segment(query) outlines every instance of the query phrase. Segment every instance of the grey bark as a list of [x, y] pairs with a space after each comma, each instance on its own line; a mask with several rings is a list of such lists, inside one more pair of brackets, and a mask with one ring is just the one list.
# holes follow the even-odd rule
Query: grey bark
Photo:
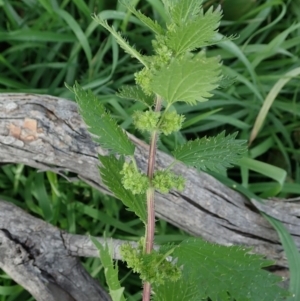
[[[299, 213], [300, 207], [299, 203], [282, 200], [267, 200], [264, 205], [251, 202], [234, 190], [225, 186], [209, 175], [183, 165], [176, 165], [173, 171], [183, 175], [188, 181], [184, 192], [173, 191], [167, 195], [156, 193], [156, 215], [178, 227], [196, 236], [200, 236], [209, 241], [224, 245], [243, 245], [253, 247], [253, 251], [276, 261], [278, 269], [287, 269], [287, 261], [278, 237], [275, 231], [260, 214], [260, 210], [282, 221], [293, 237], [298, 249], [300, 245], [300, 228]], [[64, 176], [64, 171], [70, 171], [76, 174], [81, 179], [105, 193], [110, 193], [101, 180], [98, 171], [97, 153], [106, 154], [105, 150], [93, 142], [77, 111], [76, 103], [63, 99], [44, 95], [20, 94], [0, 94], [0, 162], [7, 163], [22, 163], [41, 170], [51, 170]], [[88, 239], [83, 237], [67, 236], [68, 249], [72, 256], [96, 256], [96, 252], [91, 244], [82, 245]], [[132, 140], [136, 145], [136, 157], [138, 165], [145, 171], [148, 145], [133, 136], [129, 135]], [[172, 157], [158, 150], [156, 167], [161, 168], [166, 166], [172, 161]]]
[[0, 267], [17, 282], [30, 292], [35, 299], [39, 301], [107, 301], [111, 300], [107, 294], [100, 286], [85, 270], [76, 256], [72, 256], [66, 247], [64, 239], [64, 233], [59, 229], [39, 219], [33, 217], [14, 205], [0, 200]]

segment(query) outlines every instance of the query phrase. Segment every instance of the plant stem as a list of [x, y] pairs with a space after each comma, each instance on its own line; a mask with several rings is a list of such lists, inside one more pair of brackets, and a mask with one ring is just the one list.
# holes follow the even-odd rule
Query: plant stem
[[[155, 191], [153, 187], [150, 187], [147, 191], [147, 217], [146, 234], [144, 251], [147, 255], [152, 251], [153, 247], [154, 238], [155, 224], [155, 219], [154, 196]], [[151, 136], [151, 140], [149, 152], [148, 162], [148, 166], [147, 175], [151, 184], [153, 177], [155, 165], [156, 155], [156, 146], [158, 135], [158, 131], [154, 131]], [[151, 287], [150, 283], [145, 282], [143, 288], [143, 301], [150, 301]], [[158, 112], [161, 110], [161, 97], [157, 96], [156, 100], [155, 111]]]
[[149, 254], [153, 248], [154, 235], [155, 221], [154, 199], [154, 188], [149, 188], [147, 191], [147, 211], [148, 215], [146, 229], [146, 236], [144, 252], [147, 254]]

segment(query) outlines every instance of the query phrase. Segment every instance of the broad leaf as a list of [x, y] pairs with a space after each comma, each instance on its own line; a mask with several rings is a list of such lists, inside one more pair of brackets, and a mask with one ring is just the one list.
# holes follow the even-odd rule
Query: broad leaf
[[[154, 283], [153, 288], [154, 294], [151, 301], [171, 301], [169, 300], [176, 301], [201, 301], [198, 297], [198, 290], [196, 280], [196, 278], [194, 282], [190, 277], [183, 279], [182, 278], [176, 282], [167, 281], [164, 285], [157, 286]], [[181, 277], [187, 277], [184, 273]]]
[[184, 24], [185, 23], [198, 16], [201, 11], [202, 0], [193, 0], [185, 1], [179, 0], [181, 1], [178, 1], [171, 7], [170, 12], [171, 18], [174, 23], [178, 25]]
[[[261, 269], [272, 264], [272, 262], [267, 260], [262, 259], [262, 256], [249, 254], [250, 250], [238, 246], [228, 247], [208, 243], [199, 238], [189, 238], [181, 243], [174, 251], [172, 256], [177, 257], [177, 264], [183, 267], [183, 274], [181, 279], [174, 284], [168, 283], [166, 287], [158, 286], [154, 287], [154, 293], [153, 301], [194, 301], [205, 300], [209, 297], [213, 301], [225, 300], [252, 301], [283, 301], [289, 293], [277, 285], [281, 278]], [[186, 287], [191, 289], [190, 292]]]
[[148, 65], [146, 61], [143, 57], [136, 49], [129, 45], [125, 38], [123, 38], [121, 34], [114, 29], [114, 28], [109, 26], [106, 20], [104, 20], [98, 16], [94, 15], [93, 18], [96, 22], [105, 28], [113, 35], [117, 42], [124, 51], [129, 54], [133, 57], [140, 61], [144, 66], [147, 66]]
[[[300, 279], [300, 273], [299, 275], [300, 267], [300, 254], [296, 245], [291, 235], [283, 223], [276, 219], [262, 212], [261, 213], [266, 219], [274, 228], [277, 232], [283, 247], [285, 254], [287, 258], [288, 264], [290, 271], [290, 281], [289, 290], [292, 296], [286, 299], [286, 301], [293, 301], [300, 300], [300, 285], [299, 287]], [[248, 198], [256, 207], [258, 203], [264, 204], [265, 200], [262, 199], [246, 188], [242, 185], [220, 174], [213, 173], [213, 176], [224, 184], [229, 187], [234, 187], [234, 189]]]
[[184, 101], [190, 104], [196, 104], [196, 101], [206, 101], [208, 97], [213, 96], [208, 92], [218, 87], [217, 83], [220, 79], [220, 74], [221, 66], [218, 59], [214, 57], [210, 58], [206, 57], [204, 52], [201, 52], [193, 56], [186, 56], [183, 58], [174, 59], [169, 66], [158, 71], [154, 76], [151, 87], [155, 93], [161, 96], [166, 101], [171, 104], [177, 101]]
[[125, 189], [122, 184], [122, 177], [120, 173], [123, 167], [125, 161], [123, 157], [121, 157], [118, 159], [113, 156], [114, 155], [108, 156], [103, 156], [99, 155], [99, 159], [103, 165], [98, 169], [100, 169], [100, 173], [104, 184], [112, 191], [114, 195], [124, 203], [124, 205], [128, 207], [130, 211], [132, 211], [146, 224], [147, 217], [146, 212], [146, 194], [133, 195], [130, 191]]
[[77, 82], [73, 87], [72, 91], [75, 93], [75, 98], [78, 105], [80, 113], [84, 121], [88, 127], [89, 132], [94, 135], [93, 139], [103, 147], [112, 150], [113, 152], [125, 155], [133, 155], [135, 148], [134, 144], [130, 141], [123, 129], [119, 127], [109, 113], [106, 112], [105, 108], [98, 98], [90, 91], [85, 91]]
[[174, 157], [179, 161], [181, 161], [187, 165], [195, 167], [201, 170], [222, 171], [229, 167], [234, 163], [240, 158], [242, 153], [246, 152], [245, 140], [235, 140], [237, 132], [233, 134], [225, 136], [225, 130], [223, 132], [214, 137], [205, 137], [191, 141], [176, 148], [173, 152]]
[[155, 98], [154, 94], [153, 96], [146, 95], [143, 91], [139, 86], [130, 86], [126, 85], [128, 86], [122, 86], [120, 90], [116, 95], [122, 98], [133, 99], [133, 100], [142, 102], [144, 104], [149, 107], [153, 106]]
[[166, 44], [174, 51], [177, 56], [187, 51], [191, 51], [195, 49], [203, 47], [209, 44], [214, 44], [213, 38], [215, 37], [216, 33], [216, 29], [218, 28], [221, 17], [221, 13], [220, 9], [213, 10], [212, 6], [206, 13], [205, 15], [202, 14], [188, 21], [176, 26], [166, 33], [167, 39]]
[[118, 278], [118, 266], [113, 263], [113, 260], [108, 246], [107, 243], [103, 246], [99, 243], [97, 239], [93, 237], [90, 237], [92, 241], [98, 250], [99, 252], [99, 256], [103, 266], [104, 266], [104, 270], [107, 284], [109, 288], [109, 292], [112, 298], [112, 301], [126, 301], [126, 300], [123, 295], [124, 287], [122, 287]]
[[112, 301], [118, 301], [127, 300], [122, 298], [124, 298], [123, 294], [124, 290], [124, 287], [122, 287], [120, 288], [115, 290], [111, 290], [110, 288], [110, 295], [112, 299]]
[[164, 33], [164, 31], [163, 29], [157, 22], [146, 16], [142, 13], [134, 8], [128, 0], [122, 0], [121, 3], [122, 4], [133, 14], [143, 23], [155, 33], [155, 34], [160, 35]]
[[170, 12], [172, 7], [173, 1], [174, 0], [161, 0], [161, 1], [163, 4], [165, 12], [164, 16], [164, 20], [167, 24], [168, 23], [171, 21], [171, 17]]

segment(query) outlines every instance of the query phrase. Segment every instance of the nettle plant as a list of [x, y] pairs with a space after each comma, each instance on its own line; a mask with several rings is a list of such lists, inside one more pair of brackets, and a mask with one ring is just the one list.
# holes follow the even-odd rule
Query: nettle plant
[[[168, 193], [171, 189], [184, 190], [186, 180], [180, 175], [174, 174], [171, 169], [178, 161], [200, 170], [223, 171], [237, 161], [246, 150], [245, 141], [235, 139], [236, 133], [227, 136], [223, 132], [214, 137], [205, 137], [191, 141], [177, 147], [173, 152], [174, 162], [165, 169], [155, 170], [157, 142], [160, 135], [167, 135], [180, 130], [186, 116], [177, 114], [174, 104], [180, 101], [191, 105], [205, 101], [211, 96], [211, 91], [219, 87], [222, 80], [220, 57], [208, 57], [202, 48], [217, 43], [216, 34], [221, 17], [221, 10], [211, 8], [204, 12], [201, 6], [201, 0], [162, 0], [167, 16], [166, 24], [161, 25], [138, 11], [127, 1], [122, 2], [130, 12], [154, 33], [155, 38], [152, 42], [153, 54], [149, 56], [143, 55], [133, 47], [112, 27], [97, 15], [93, 19], [109, 31], [124, 50], [141, 63], [143, 68], [135, 74], [136, 86], [123, 86], [117, 94], [122, 98], [142, 102], [145, 106], [145, 110], [135, 112], [132, 117], [134, 125], [139, 131], [150, 133], [150, 143], [147, 174], [138, 167], [134, 157], [135, 147], [125, 132], [117, 124], [101, 102], [91, 91], [85, 91], [76, 83], [71, 89], [74, 93], [81, 114], [96, 142], [109, 151], [107, 156], [99, 155], [101, 176], [103, 181], [116, 197], [138, 216], [145, 225], [145, 236], [140, 239], [137, 248], [128, 243], [121, 247], [122, 258], [133, 271], [139, 274], [143, 282], [143, 301], [196, 301], [209, 299], [214, 301], [227, 300], [269, 300], [283, 300], [288, 293], [277, 285], [281, 278], [261, 269], [273, 264], [261, 256], [249, 254], [249, 250], [238, 246], [227, 247], [209, 243], [199, 238], [189, 238], [176, 245], [168, 244], [154, 250], [153, 245], [155, 230], [155, 192]], [[113, 263], [108, 246], [102, 246], [92, 237], [99, 250], [111, 296], [114, 301], [125, 300], [118, 276], [117, 266]]]

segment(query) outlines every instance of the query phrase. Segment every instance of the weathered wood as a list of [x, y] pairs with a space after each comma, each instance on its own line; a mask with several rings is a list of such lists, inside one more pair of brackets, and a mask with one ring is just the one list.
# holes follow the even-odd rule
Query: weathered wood
[[[156, 212], [157, 216], [194, 235], [201, 236], [209, 241], [225, 245], [239, 244], [254, 247], [253, 251], [262, 254], [276, 261], [276, 265], [280, 268], [287, 268], [287, 261], [278, 237], [275, 231], [259, 213], [258, 208], [282, 221], [292, 235], [298, 248], [300, 247], [300, 226], [299, 215], [293, 212], [299, 212], [300, 204], [290, 202], [280, 202], [281, 206], [278, 206], [278, 201], [267, 201], [265, 205], [261, 206], [255, 203], [257, 208], [244, 197], [232, 189], [225, 186], [206, 173], [200, 173], [192, 168], [188, 168], [183, 165], [176, 165], [174, 171], [183, 175], [187, 180], [186, 189], [182, 192], [173, 191], [168, 195], [156, 194]], [[63, 99], [44, 95], [20, 94], [0, 94], [0, 162], [15, 163], [22, 163], [41, 170], [51, 170], [64, 176], [64, 171], [70, 171], [76, 174], [81, 179], [100, 190], [109, 193], [101, 181], [98, 171], [97, 153], [106, 154], [105, 150], [91, 140], [90, 136], [77, 111], [76, 103]], [[148, 145], [134, 137], [129, 135], [136, 145], [136, 156], [138, 165], [145, 171]], [[172, 160], [170, 156], [158, 150], [156, 166], [162, 168], [168, 165]], [[78, 250], [78, 255], [90, 254], [91, 251]]]
[[30, 292], [35, 299], [39, 301], [107, 301], [111, 300], [107, 294], [100, 286], [85, 270], [77, 257], [71, 255], [64, 241], [64, 233], [57, 228], [39, 219], [33, 217], [17, 207], [4, 201], [0, 201], [0, 267], [17, 282]]

